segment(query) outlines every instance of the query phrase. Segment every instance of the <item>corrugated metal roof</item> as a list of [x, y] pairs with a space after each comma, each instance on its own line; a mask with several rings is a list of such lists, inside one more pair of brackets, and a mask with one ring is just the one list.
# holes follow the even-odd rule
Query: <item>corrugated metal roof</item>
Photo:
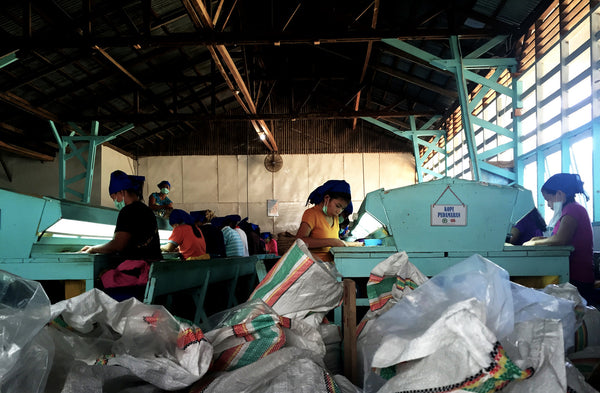
[[[376, 117], [401, 129], [407, 127], [409, 115], [417, 115], [417, 125], [424, 124], [432, 115], [449, 115], [457, 104], [453, 76], [381, 42], [380, 38], [400, 37], [426, 52], [445, 58], [451, 56], [447, 36], [461, 34], [463, 51], [467, 53], [497, 34], [521, 35], [552, 2], [539, 0], [469, 0], [441, 1], [391, 0], [329, 1], [255, 0], [251, 2], [224, 2], [217, 18], [220, 1], [205, 2], [208, 15], [203, 15], [198, 0], [92, 0], [88, 11], [81, 0], [32, 0], [30, 15], [24, 1], [6, 0], [0, 4], [0, 56], [17, 50], [18, 60], [0, 69], [0, 137], [42, 157], [57, 154], [47, 120], [55, 120], [62, 135], [70, 132], [68, 121], [73, 121], [86, 131], [92, 120], [100, 120], [100, 135], [107, 135], [131, 122], [136, 127], [110, 143], [135, 156], [162, 154], [233, 154], [237, 152], [261, 153], [274, 146], [262, 143], [250, 119], [263, 119], [280, 152], [406, 151], [412, 148], [407, 140], [360, 120], [361, 116]], [[514, 48], [508, 44], [491, 49], [490, 56], [510, 56]], [[206, 24], [207, 18], [216, 21], [214, 28]], [[350, 118], [354, 110], [358, 119]]]

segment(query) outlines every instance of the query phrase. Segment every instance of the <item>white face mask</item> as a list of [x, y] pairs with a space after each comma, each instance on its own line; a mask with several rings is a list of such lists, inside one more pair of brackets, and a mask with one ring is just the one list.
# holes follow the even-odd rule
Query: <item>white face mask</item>
[[561, 201], [556, 201], [558, 202], [553, 202], [553, 209], [554, 213], [552, 217], [548, 223], [546, 232], [549, 232], [549, 237], [552, 233], [553, 229], [554, 228], [561, 217], [562, 213], [562, 208], [563, 202]]

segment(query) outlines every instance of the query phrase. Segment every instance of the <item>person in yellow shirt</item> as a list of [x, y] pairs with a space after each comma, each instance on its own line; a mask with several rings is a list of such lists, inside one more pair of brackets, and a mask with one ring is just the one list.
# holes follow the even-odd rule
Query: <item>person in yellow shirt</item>
[[307, 204], [315, 205], [306, 210], [303, 214], [300, 226], [295, 237], [305, 242], [313, 256], [322, 260], [330, 262], [333, 261], [333, 256], [329, 251], [331, 247], [343, 247], [356, 244], [343, 241], [339, 237], [339, 217], [342, 212], [347, 211], [350, 215], [352, 212], [351, 193], [350, 186], [345, 180], [330, 180], [325, 183], [314, 190], [308, 197]]

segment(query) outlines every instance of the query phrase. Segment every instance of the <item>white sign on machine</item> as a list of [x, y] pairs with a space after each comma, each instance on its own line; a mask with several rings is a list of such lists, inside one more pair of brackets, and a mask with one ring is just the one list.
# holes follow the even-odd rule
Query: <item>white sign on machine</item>
[[[430, 222], [432, 226], [467, 226], [467, 207], [451, 189], [450, 186], [447, 186], [435, 203], [431, 205]], [[453, 194], [460, 203], [461, 204], [437, 204], [437, 203], [448, 189]]]

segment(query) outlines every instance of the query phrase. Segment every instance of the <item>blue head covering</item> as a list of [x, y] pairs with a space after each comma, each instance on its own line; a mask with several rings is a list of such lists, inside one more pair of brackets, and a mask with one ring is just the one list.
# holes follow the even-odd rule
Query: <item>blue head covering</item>
[[164, 180], [157, 184], [157, 186], [160, 190], [164, 184], [165, 185], [169, 186], [169, 188], [171, 187], [170, 183], [166, 180]]
[[[310, 203], [315, 204], [315, 205], [321, 203], [324, 199], [324, 195], [331, 193], [344, 193], [349, 195], [347, 196], [351, 196], [350, 185], [346, 181], [342, 180], [329, 180], [311, 192], [307, 200], [306, 205]], [[353, 210], [353, 206], [351, 200], [348, 205], [343, 211], [347, 212], [351, 214]]]
[[183, 223], [186, 224], [190, 225], [194, 225], [195, 222], [191, 215], [184, 211], [184, 210], [179, 209], [175, 209], [170, 213], [169, 217], [169, 221], [170, 225], [179, 224]]
[[221, 228], [224, 224], [225, 220], [223, 219], [226, 217], [214, 217], [211, 221], [212, 224], [219, 228]]
[[237, 225], [240, 221], [241, 220], [241, 216], [239, 215], [228, 215], [223, 218], [223, 220], [226, 222], [233, 222]]
[[192, 218], [193, 218], [195, 222], [200, 222], [204, 223], [206, 219], [206, 210], [202, 210], [204, 211], [192, 211], [189, 213]]
[[575, 194], [582, 193], [589, 200], [587, 193], [583, 190], [583, 182], [578, 174], [563, 173], [559, 173], [550, 177], [544, 184], [541, 189], [542, 191], [551, 193], [552, 194], [559, 190], [564, 192], [568, 196], [574, 196]]
[[125, 190], [134, 190], [139, 193], [146, 177], [142, 176], [128, 175], [124, 172], [120, 170], [117, 170], [111, 173], [111, 177], [109, 185], [109, 194], [113, 194], [120, 191]]

